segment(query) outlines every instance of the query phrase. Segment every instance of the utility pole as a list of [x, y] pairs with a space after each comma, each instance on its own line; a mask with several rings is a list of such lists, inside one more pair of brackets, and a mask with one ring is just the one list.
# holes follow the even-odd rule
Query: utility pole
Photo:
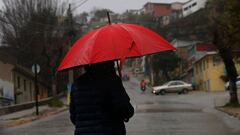
[[[68, 27], [67, 36], [69, 37], [68, 41], [69, 39], [68, 44], [69, 48], [71, 47], [73, 39], [75, 35], [73, 23], [73, 18], [72, 13], [71, 4], [69, 4], [69, 7], [67, 11], [67, 29]], [[67, 79], [69, 80], [68, 85], [71, 85], [73, 83], [74, 79], [74, 74], [73, 70], [69, 70], [68, 75], [69, 78]]]

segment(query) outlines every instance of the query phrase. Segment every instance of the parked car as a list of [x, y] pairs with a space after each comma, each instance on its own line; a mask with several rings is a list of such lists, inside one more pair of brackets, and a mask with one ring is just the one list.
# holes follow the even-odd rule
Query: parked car
[[173, 92], [180, 94], [187, 94], [189, 90], [190, 90], [194, 89], [192, 88], [192, 84], [189, 84], [183, 81], [177, 80], [173, 81], [170, 81], [160, 86], [157, 86], [153, 87], [153, 89], [152, 93], [153, 93], [157, 95], [162, 94], [160, 95], [165, 95], [167, 93], [175, 93]]
[[[240, 90], [240, 76], [238, 76], [237, 79], [236, 84], [237, 90]], [[225, 90], [229, 90], [229, 81], [225, 83]]]

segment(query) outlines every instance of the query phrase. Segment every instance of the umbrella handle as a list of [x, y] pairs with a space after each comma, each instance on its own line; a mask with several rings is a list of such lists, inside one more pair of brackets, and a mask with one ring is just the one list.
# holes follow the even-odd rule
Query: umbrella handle
[[125, 59], [127, 56], [127, 55], [133, 47], [135, 43], [133, 40], [131, 46], [128, 51], [127, 53], [126, 51], [126, 55], [124, 57], [120, 58], [120, 66], [117, 60], [117, 65], [120, 78], [122, 79], [122, 74], [121, 70], [122, 70]]

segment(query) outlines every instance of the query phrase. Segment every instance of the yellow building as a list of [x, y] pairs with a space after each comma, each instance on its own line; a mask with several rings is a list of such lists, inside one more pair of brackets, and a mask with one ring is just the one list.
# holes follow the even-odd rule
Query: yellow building
[[225, 82], [220, 78], [224, 75], [225, 69], [224, 64], [221, 59], [219, 55], [215, 52], [207, 52], [207, 54], [195, 62], [194, 67], [194, 75], [196, 84], [196, 88], [199, 90], [209, 91], [213, 92], [218, 91], [224, 91], [225, 88], [224, 87]]

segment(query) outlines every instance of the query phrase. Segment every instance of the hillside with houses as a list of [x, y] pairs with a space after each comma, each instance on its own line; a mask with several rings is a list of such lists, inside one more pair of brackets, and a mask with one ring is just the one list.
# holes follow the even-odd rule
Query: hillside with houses
[[[176, 66], [175, 67], [165, 71], [162, 69], [154, 67], [154, 60], [159, 59], [158, 56], [148, 56], [132, 60], [130, 63], [132, 71], [137, 71], [145, 76], [152, 86], [161, 84], [170, 80], [183, 80], [194, 85], [197, 90], [208, 91], [225, 91], [224, 83], [228, 80], [224, 64], [218, 53], [218, 49], [211, 41], [211, 33], [209, 33], [207, 23], [207, 17], [205, 9], [208, 0], [191, 0], [185, 3], [178, 2], [168, 3], [162, 3], [148, 2], [143, 5], [141, 9], [130, 9], [121, 14], [115, 13], [111, 11], [107, 9], [101, 9], [93, 11], [89, 13], [82, 13], [73, 17], [75, 23], [72, 23], [70, 28], [79, 31], [78, 33], [74, 33], [74, 31], [69, 29], [69, 38], [75, 36], [71, 41], [91, 30], [106, 24], [107, 22], [106, 10], [111, 12], [111, 21], [114, 23], [133, 23], [145, 26], [155, 31], [167, 39], [177, 49], [174, 54], [167, 54], [159, 57], [166, 57], [170, 56], [179, 61], [174, 65], [172, 65], [170, 62], [168, 66]], [[1, 56], [1, 71], [3, 70], [0, 75], [0, 96], [3, 103], [6, 99], [7, 104], [13, 104], [26, 102], [30, 102], [34, 100], [33, 74], [31, 72], [31, 67], [25, 65], [31, 65], [31, 63], [22, 64], [18, 57], [12, 53], [4, 52], [12, 56]], [[52, 95], [52, 84], [51, 83], [41, 83], [40, 98], [46, 98]], [[75, 71], [65, 75], [61, 76], [62, 80], [69, 80], [64, 85], [70, 84], [81, 71]], [[239, 75], [240, 71], [240, 63], [239, 48], [235, 48], [233, 52], [235, 65]], [[41, 73], [46, 75], [41, 76], [44, 81], [46, 77], [52, 83], [52, 79], [46, 74], [53, 71], [56, 69], [47, 69], [47, 66]], [[64, 22], [64, 19], [70, 19], [67, 17], [59, 17], [57, 21]], [[1, 46], [0, 50], [12, 50], [5, 46]], [[14, 58], [16, 62], [9, 61], [10, 57]], [[67, 52], [67, 47], [63, 47], [63, 52]], [[12, 77], [5, 78], [6, 73]], [[67, 89], [67, 85], [59, 88]], [[168, 65], [163, 62], [162, 64]]]

